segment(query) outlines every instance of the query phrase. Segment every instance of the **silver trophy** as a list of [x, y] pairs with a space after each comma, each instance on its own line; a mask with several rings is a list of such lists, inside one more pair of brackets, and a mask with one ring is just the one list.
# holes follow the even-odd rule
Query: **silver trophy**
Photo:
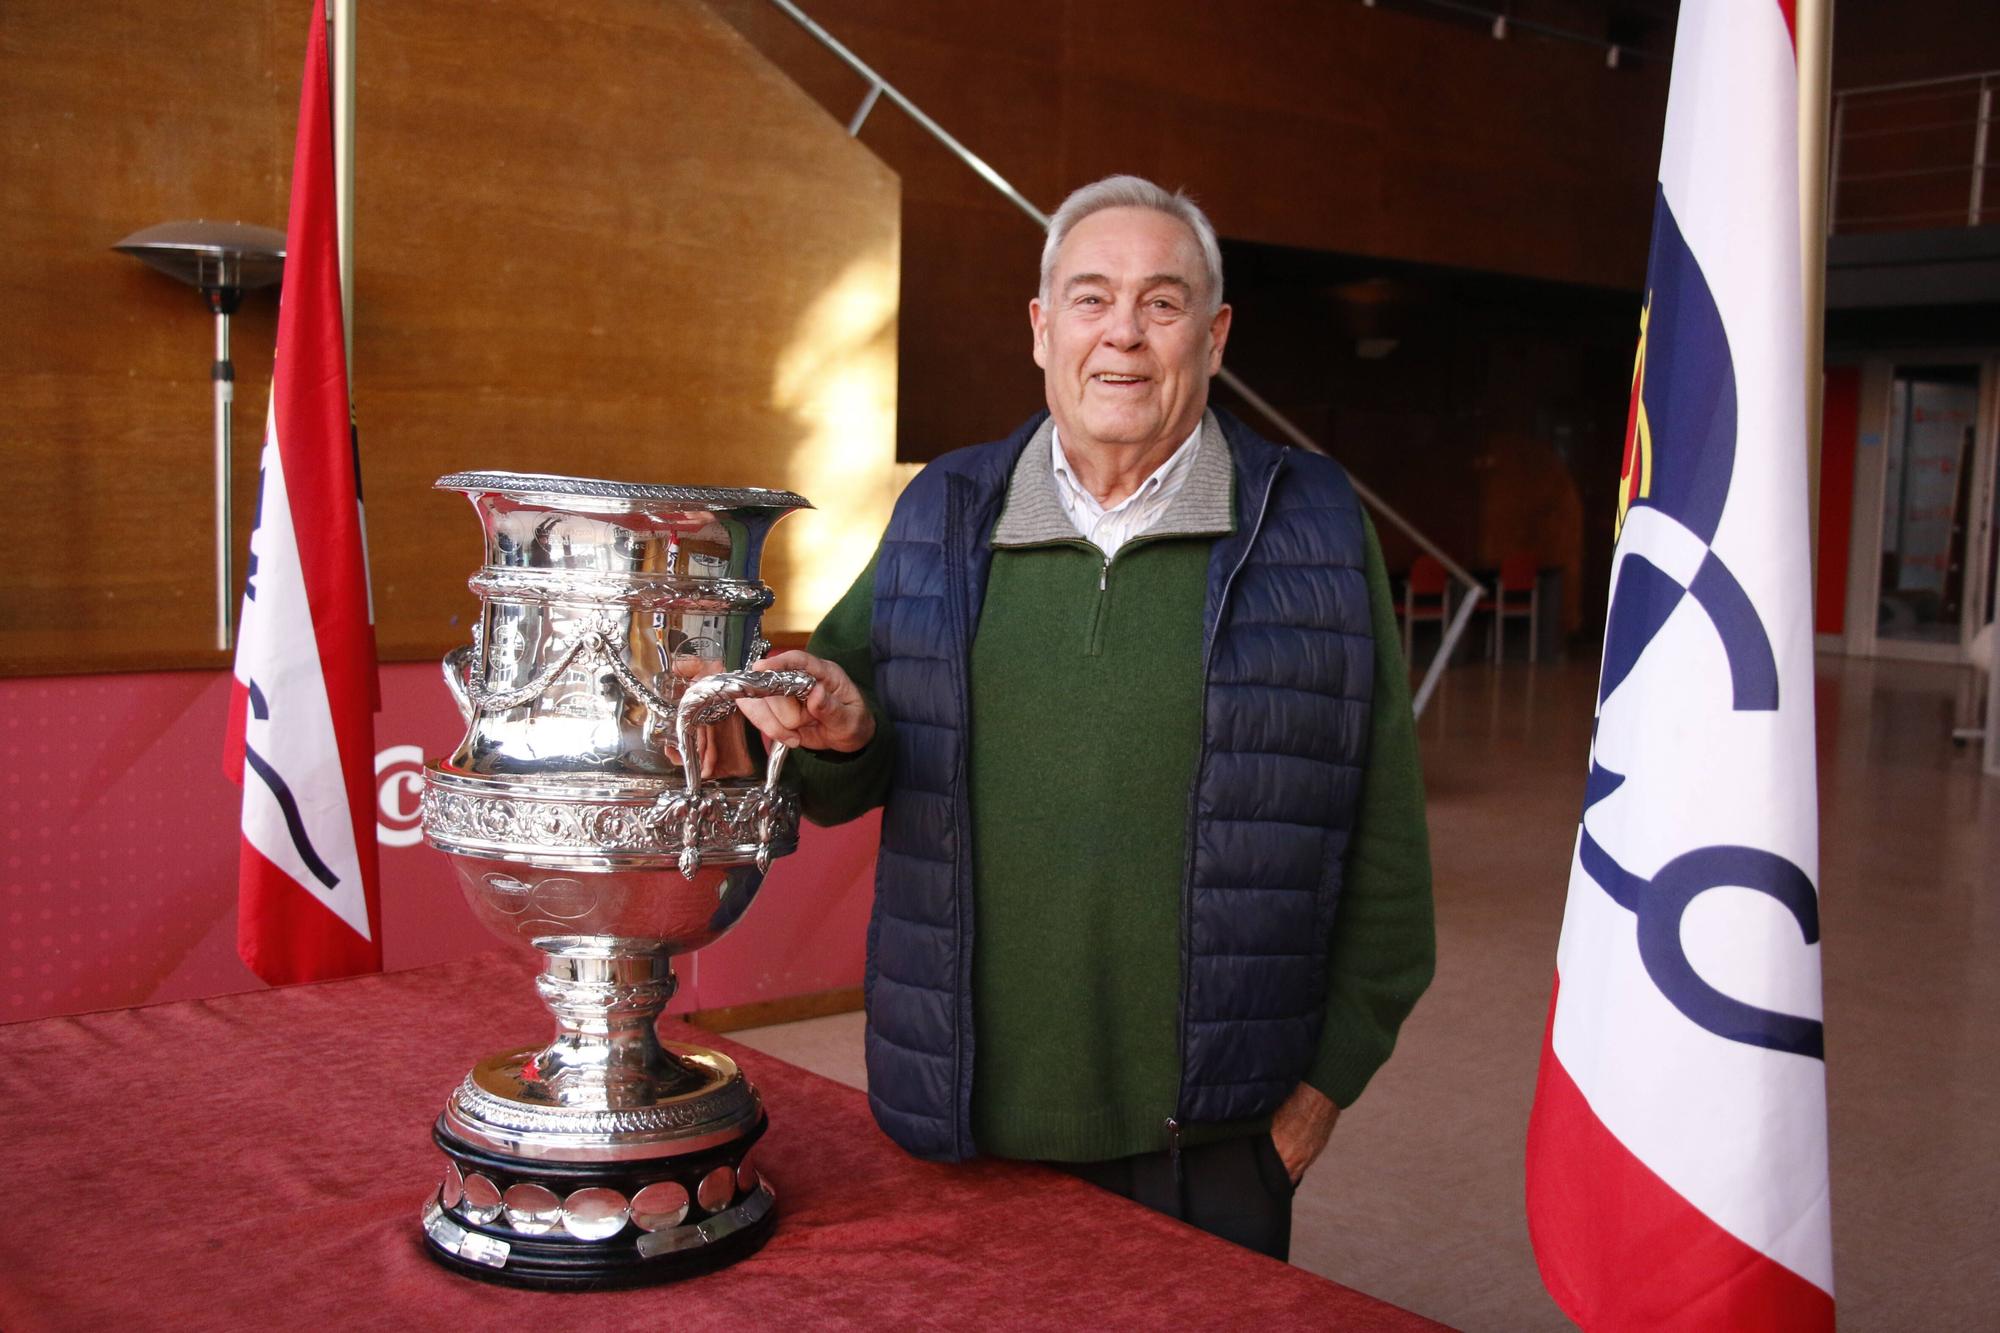
[[724, 1265], [756, 1249], [774, 1224], [774, 1193], [750, 1159], [767, 1122], [759, 1095], [727, 1055], [659, 1038], [655, 1026], [676, 985], [671, 959], [715, 940], [742, 918], [774, 857], [796, 848], [797, 794], [781, 782], [786, 748], [775, 744], [760, 762], [734, 703], [743, 697], [806, 694], [809, 675], [744, 669], [768, 651], [758, 629], [773, 596], [756, 575], [771, 525], [807, 501], [791, 492], [640, 485], [531, 474], [476, 472], [444, 476], [436, 486], [468, 494], [484, 528], [485, 561], [469, 584], [483, 604], [471, 644], [446, 655], [443, 672], [468, 726], [455, 752], [428, 766], [421, 813], [426, 840], [449, 857], [473, 913], [492, 933], [540, 952], [539, 993], [556, 1019], [553, 1041], [484, 1058], [450, 1096], [432, 1134], [446, 1157], [442, 1183], [422, 1212], [429, 1253], [449, 1267], [492, 1280], [544, 1287], [598, 1287], [664, 1280]]

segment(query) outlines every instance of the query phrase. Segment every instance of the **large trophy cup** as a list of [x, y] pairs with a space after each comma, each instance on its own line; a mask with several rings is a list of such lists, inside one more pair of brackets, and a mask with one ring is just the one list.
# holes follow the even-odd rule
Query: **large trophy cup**
[[759, 1094], [726, 1055], [657, 1037], [656, 1022], [676, 986], [671, 958], [714, 941], [744, 914], [772, 859], [796, 847], [797, 795], [780, 781], [785, 749], [774, 745], [758, 774], [737, 698], [808, 692], [810, 676], [743, 669], [767, 651], [758, 629], [772, 595], [756, 576], [771, 525], [807, 501], [789, 492], [640, 485], [530, 474], [475, 472], [444, 476], [436, 486], [468, 494], [483, 526], [486, 559], [470, 585], [483, 604], [471, 644], [447, 654], [443, 670], [468, 726], [454, 754], [428, 766], [421, 813], [426, 840], [449, 857], [475, 916], [499, 937], [540, 951], [539, 993], [556, 1019], [553, 1041], [484, 1058], [452, 1093], [432, 1132], [445, 1157], [442, 1183], [421, 1214], [429, 1253], [446, 1266], [488, 1280], [540, 1287], [600, 1287], [661, 1281], [715, 1268], [754, 1252], [774, 1225], [774, 1193], [750, 1159], [767, 1123]]

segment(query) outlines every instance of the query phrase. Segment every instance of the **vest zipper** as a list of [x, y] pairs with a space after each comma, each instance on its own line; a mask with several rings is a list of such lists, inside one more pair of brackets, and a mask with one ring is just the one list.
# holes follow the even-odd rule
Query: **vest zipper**
[[[969, 896], [970, 881], [966, 746], [969, 731], [959, 735], [960, 754], [952, 780], [954, 791], [953, 837], [956, 845], [953, 863], [955, 924], [959, 942], [954, 994], [965, 999], [952, 1036], [954, 1052], [953, 1123], [953, 1151], [961, 1160], [976, 1154], [971, 1131], [970, 1096], [973, 1069], [971, 995], [972, 986], [973, 914]], [[960, 700], [969, 700], [970, 619], [963, 561], [947, 558], [944, 563], [947, 588], [946, 615], [952, 619], [961, 651], [955, 659]], [[943, 550], [956, 553], [965, 522], [967, 484], [949, 477], [945, 489], [945, 526]]]
[[[1182, 960], [1176, 1036], [1180, 1070], [1180, 1095], [1185, 1095], [1187, 1083], [1187, 1033], [1192, 924], [1191, 919], [1192, 880], [1196, 847], [1200, 781], [1208, 752], [1206, 730], [1207, 704], [1215, 641], [1227, 612], [1231, 590], [1260, 534], [1284, 459], [1281, 452], [1267, 479], [1255, 520], [1247, 535], [1243, 551], [1225, 579], [1217, 602], [1216, 620], [1203, 645], [1200, 702], [1202, 740], [1197, 759], [1195, 779], [1190, 789], [1186, 858], [1183, 877], [1181, 909], [1181, 932]], [[1168, 1122], [1173, 1128], [1176, 1169], [1178, 1164], [1176, 1117], [1184, 1112], [1178, 1101]]]

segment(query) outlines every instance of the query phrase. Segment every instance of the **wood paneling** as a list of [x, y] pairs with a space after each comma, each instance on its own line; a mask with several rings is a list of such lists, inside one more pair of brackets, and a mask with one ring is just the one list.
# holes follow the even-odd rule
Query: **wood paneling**
[[[865, 558], [890, 501], [899, 237], [897, 178], [790, 80], [694, 0], [614, 0], [582, 7], [545, 0], [408, 0], [359, 6], [353, 382], [362, 447], [380, 642], [385, 659], [428, 656], [463, 638], [478, 532], [463, 499], [430, 491], [435, 476], [460, 467], [498, 467], [698, 484], [793, 486], [822, 506], [781, 526], [764, 572], [782, 596], [774, 628], [808, 625]], [[283, 225], [306, 14], [293, 4], [255, 6], [228, 32], [191, 0], [77, 7], [27, 0], [10, 5], [0, 43], [1, 177], [0, 284], [9, 336], [0, 342], [6, 456], [25, 491], [13, 503], [16, 560], [0, 610], [0, 669], [21, 673], [218, 664], [209, 644], [208, 320], [195, 295], [105, 247], [143, 224], [203, 214]], [[247, 548], [276, 307], [267, 292], [238, 320], [237, 547]]]
[[1917, 6], [1903, 0], [1834, 0], [1832, 88], [1839, 90], [1883, 84], [2000, 70], [2000, 7], [1987, 0], [1928, 0]]
[[[14, 673], [193, 664], [207, 659], [212, 633], [212, 318], [195, 292], [109, 249], [127, 234], [154, 223], [200, 217], [283, 226], [291, 122], [300, 56], [291, 55], [289, 77], [279, 75], [270, 4], [239, 5], [225, 23], [194, 4], [128, 2], [82, 5], [16, 0], [0, 27], [0, 302], [0, 451], [9, 472], [9, 568], [0, 586], [0, 668]], [[275, 327], [275, 301], [268, 291], [251, 298], [232, 324], [240, 393], [233, 424], [252, 485]], [[286, 51], [302, 51], [304, 14]], [[247, 545], [248, 502], [240, 510]]]
[[[811, 14], [1043, 208], [1053, 208], [1070, 189], [1111, 172], [1133, 171], [1196, 194], [1227, 238], [1611, 287], [1636, 287], [1643, 275], [1666, 81], [1664, 64], [1609, 71], [1595, 48], [1537, 41], [1494, 42], [1483, 30], [1328, 0], [1166, 0], [1134, 10], [1072, 0], [916, 6], [885, 0], [814, 0]], [[1041, 402], [1039, 377], [1027, 357], [1025, 305], [1034, 285], [1038, 230], [898, 110], [881, 104], [861, 138], [904, 176], [905, 238], [898, 455], [916, 460], [1008, 430]], [[763, 0], [715, 0], [715, 7], [841, 119], [851, 114], [866, 86]]]
[[[1643, 272], [1666, 67], [1608, 70], [1596, 49], [1541, 41], [1494, 42], [1482, 32], [1410, 15], [1314, 0], [1247, 0], [1227, 6], [1171, 0], [1133, 12], [1072, 0], [965, 3], [944, 11], [887, 0], [818, 0], [812, 15], [1044, 208], [1071, 188], [1114, 170], [1136, 171], [1195, 191], [1229, 237], [1602, 285], [1635, 286]], [[865, 86], [763, 0], [716, 0], [715, 7], [839, 116], [850, 114]], [[902, 172], [911, 213], [938, 200], [992, 199], [989, 188], [886, 105], [870, 121], [862, 137]], [[1612, 230], [1562, 224], [1572, 214], [1591, 224], [1630, 212], [1636, 218]]]

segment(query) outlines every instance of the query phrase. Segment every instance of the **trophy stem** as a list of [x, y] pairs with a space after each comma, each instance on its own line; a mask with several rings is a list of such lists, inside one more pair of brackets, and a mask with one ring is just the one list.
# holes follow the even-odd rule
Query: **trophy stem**
[[545, 960], [536, 988], [556, 1020], [557, 1036], [524, 1064], [521, 1075], [557, 1105], [631, 1108], [654, 1105], [702, 1087], [706, 1077], [686, 1067], [660, 1044], [656, 1024], [677, 986], [670, 956], [645, 942], [587, 936], [558, 936], [535, 941]]

